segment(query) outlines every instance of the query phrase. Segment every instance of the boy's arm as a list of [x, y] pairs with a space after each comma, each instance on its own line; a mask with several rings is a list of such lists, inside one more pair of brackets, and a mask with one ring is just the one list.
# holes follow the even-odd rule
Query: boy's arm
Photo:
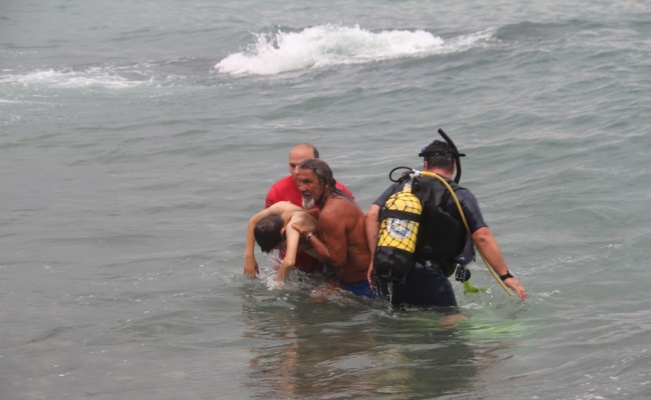
[[243, 271], [246, 276], [255, 277], [259, 272], [259, 268], [255, 259], [254, 252], [254, 245], [255, 241], [254, 234], [254, 228], [257, 222], [254, 217], [248, 222], [246, 241], [244, 259], [244, 267]]
[[298, 248], [300, 237], [299, 232], [294, 229], [291, 224], [286, 227], [285, 233], [286, 241], [285, 257], [284, 255], [283, 261], [278, 271], [276, 281], [279, 282], [284, 282], [284, 281], [291, 270], [295, 265]]
[[259, 268], [255, 259], [254, 253], [255, 243], [254, 229], [256, 224], [265, 217], [272, 215], [278, 215], [279, 211], [279, 207], [275, 204], [270, 207], [259, 212], [250, 219], [247, 228], [247, 230], [244, 259], [244, 274], [251, 277], [255, 277], [259, 272]]

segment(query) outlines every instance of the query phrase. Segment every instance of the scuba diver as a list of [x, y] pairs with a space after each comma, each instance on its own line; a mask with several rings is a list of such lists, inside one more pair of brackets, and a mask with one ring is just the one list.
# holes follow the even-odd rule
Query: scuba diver
[[403, 167], [395, 168], [393, 172], [402, 168], [409, 170], [374, 201], [367, 213], [365, 221], [367, 240], [373, 258], [368, 273], [369, 282], [376, 285], [377, 291], [395, 306], [423, 306], [447, 308], [450, 312], [458, 312], [456, 299], [449, 278], [454, 273], [456, 279], [463, 282], [469, 279], [470, 271], [464, 267], [474, 259], [474, 245], [478, 249], [487, 266], [505, 290], [511, 295], [507, 287], [513, 289], [522, 300], [526, 300], [526, 290], [510, 272], [494, 236], [484, 220], [476, 198], [469, 190], [458, 185], [461, 174], [460, 154], [445, 132], [438, 130], [445, 141], [436, 140], [420, 150], [419, 157], [423, 157], [423, 173]]

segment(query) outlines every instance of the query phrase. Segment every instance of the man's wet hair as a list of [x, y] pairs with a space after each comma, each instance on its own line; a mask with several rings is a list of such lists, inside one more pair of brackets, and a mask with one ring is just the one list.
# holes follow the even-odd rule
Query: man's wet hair
[[332, 170], [326, 162], [320, 159], [311, 158], [304, 161], [299, 165], [299, 170], [303, 170], [307, 169], [312, 170], [317, 177], [321, 186], [326, 186], [324, 185], [329, 184], [329, 190], [334, 192], [336, 188], [336, 182], [333, 176]]
[[454, 154], [448, 143], [439, 140], [435, 140], [427, 146], [421, 149], [419, 156], [424, 158], [428, 165], [428, 168], [435, 167], [451, 172], [455, 163]]
[[283, 239], [282, 236], [281, 231], [283, 227], [283, 219], [279, 216], [268, 216], [261, 219], [254, 227], [254, 236], [261, 249], [265, 253], [269, 253], [280, 245]]

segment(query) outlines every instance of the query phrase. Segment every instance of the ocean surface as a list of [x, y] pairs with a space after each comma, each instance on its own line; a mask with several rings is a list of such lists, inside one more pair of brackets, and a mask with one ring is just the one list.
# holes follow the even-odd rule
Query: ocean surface
[[[645, 0], [451, 1], [396, 0], [326, 1], [154, 1], [2, 0], [0, 8], [0, 400], [98, 399], [188, 400], [221, 399], [651, 399], [651, 161], [651, 3]], [[465, 320], [453, 327], [441, 327], [441, 315], [433, 311], [392, 309], [382, 301], [369, 302], [341, 292], [319, 303], [311, 295], [323, 282], [295, 271], [283, 288], [272, 286], [274, 260], [257, 252], [262, 276], [254, 281], [241, 275], [247, 219], [262, 208], [269, 185], [288, 173], [287, 156], [292, 144], [312, 142], [364, 211], [389, 184], [388, 171], [397, 166], [421, 167], [418, 151], [437, 137], [442, 127], [465, 154], [461, 183], [474, 192], [512, 270], [529, 292], [526, 303], [505, 294], [480, 261], [471, 264], [473, 284], [489, 291], [465, 294], [460, 283], [453, 283]]]

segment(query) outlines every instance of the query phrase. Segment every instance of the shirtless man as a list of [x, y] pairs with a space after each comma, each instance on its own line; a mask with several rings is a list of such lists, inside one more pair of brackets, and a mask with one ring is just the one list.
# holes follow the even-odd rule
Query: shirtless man
[[315, 255], [307, 243], [299, 244], [301, 237], [297, 228], [306, 233], [316, 232], [318, 228], [317, 221], [306, 210], [287, 201], [282, 201], [274, 204], [253, 216], [248, 223], [245, 251], [244, 274], [254, 278], [260, 271], [254, 255], [254, 243], [258, 242], [263, 252], [268, 253], [275, 249], [284, 241], [286, 245], [284, 259], [278, 271], [276, 282], [283, 282], [296, 262], [296, 257], [299, 250]]
[[311, 230], [300, 226], [291, 225], [314, 249], [320, 256], [331, 264], [338, 279], [332, 283], [360, 296], [373, 297], [374, 294], [367, 280], [367, 272], [371, 259], [370, 252], [366, 241], [364, 213], [353, 200], [336, 187], [336, 182], [327, 163], [319, 159], [308, 159], [301, 163], [296, 177], [296, 181], [305, 203], [314, 202], [319, 210], [318, 235]]

